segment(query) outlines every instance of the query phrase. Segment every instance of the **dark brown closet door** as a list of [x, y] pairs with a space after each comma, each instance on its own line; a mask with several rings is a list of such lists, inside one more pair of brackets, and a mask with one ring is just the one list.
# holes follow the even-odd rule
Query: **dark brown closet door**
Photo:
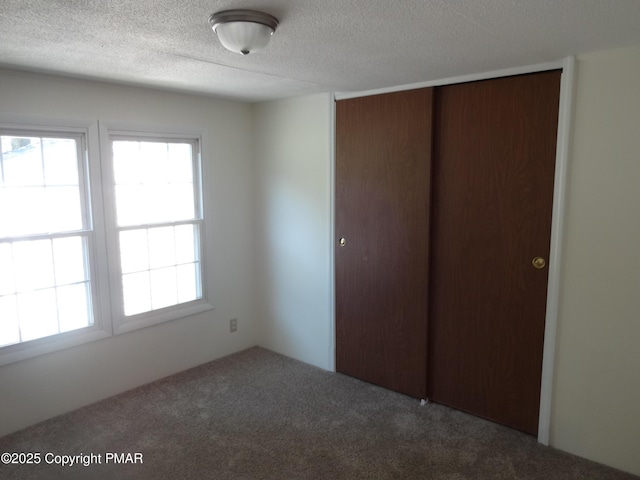
[[434, 134], [431, 266], [429, 393], [431, 399], [533, 434], [537, 434], [548, 270], [532, 261], [537, 257], [548, 261], [550, 237], [560, 79], [560, 72], [555, 71], [442, 87], [437, 89], [434, 110]]
[[426, 393], [427, 327], [429, 181], [430, 173], [432, 89], [416, 90], [338, 101], [336, 108], [336, 228], [335, 276], [336, 304], [336, 371], [419, 398], [424, 398]]

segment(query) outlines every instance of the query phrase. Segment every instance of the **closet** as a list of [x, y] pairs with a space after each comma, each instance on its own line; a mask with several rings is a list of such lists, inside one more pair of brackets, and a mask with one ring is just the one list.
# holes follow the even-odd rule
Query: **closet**
[[533, 434], [537, 434], [553, 189], [558, 110], [561, 71], [553, 71], [429, 88], [338, 101], [336, 105], [336, 371], [418, 398], [427, 398]]
[[426, 398], [427, 346], [427, 310], [430, 195], [429, 184], [432, 143], [432, 88], [338, 101], [336, 107], [336, 232], [339, 237], [335, 255], [336, 315], [336, 364], [338, 371], [419, 398]]

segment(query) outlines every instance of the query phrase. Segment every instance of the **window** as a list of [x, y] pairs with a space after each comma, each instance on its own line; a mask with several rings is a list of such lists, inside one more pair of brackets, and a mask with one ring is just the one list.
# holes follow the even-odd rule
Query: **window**
[[120, 324], [153, 318], [152, 312], [202, 299], [202, 269], [201, 252], [203, 219], [200, 197], [198, 140], [194, 139], [170, 138], [151, 138], [113, 133], [111, 137], [112, 179], [115, 214], [114, 230], [117, 236], [117, 264], [113, 269], [118, 272], [116, 311], [120, 312]]
[[206, 297], [203, 251], [204, 236], [199, 135], [167, 135], [113, 131], [97, 124], [78, 126], [43, 126], [27, 123], [21, 125], [0, 123], [0, 365], [14, 361], [211, 309]]
[[64, 134], [31, 130], [4, 130], [0, 131], [1, 144], [0, 169], [0, 347], [93, 326], [94, 322], [92, 287], [89, 257], [93, 236], [89, 206], [86, 197], [87, 188], [84, 162], [85, 138], [82, 134]]

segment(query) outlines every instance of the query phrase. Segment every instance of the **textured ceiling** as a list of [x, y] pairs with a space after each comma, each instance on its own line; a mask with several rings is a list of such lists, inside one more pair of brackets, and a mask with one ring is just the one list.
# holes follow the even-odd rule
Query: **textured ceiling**
[[[257, 101], [330, 91], [343, 92], [368, 90], [558, 60], [571, 54], [640, 44], [640, 0], [240, 0], [2, 0], [0, 11], [0, 66], [207, 94], [249, 101]], [[265, 11], [280, 19], [280, 25], [267, 48], [245, 57], [225, 51], [208, 25], [209, 14], [229, 8], [247, 8]]]

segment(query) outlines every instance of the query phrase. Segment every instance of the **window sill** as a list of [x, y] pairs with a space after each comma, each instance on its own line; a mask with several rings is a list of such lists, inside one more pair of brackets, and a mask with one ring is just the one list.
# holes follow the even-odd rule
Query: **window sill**
[[215, 309], [212, 305], [203, 300], [187, 304], [183, 304], [158, 311], [147, 312], [136, 316], [122, 318], [114, 320], [114, 335], [118, 335], [140, 329], [193, 315]]
[[6, 365], [31, 358], [92, 342], [105, 339], [111, 337], [109, 332], [92, 327], [88, 327], [77, 331], [67, 332], [31, 341], [8, 346], [0, 348], [0, 366]]
[[189, 305], [179, 305], [174, 309], [170, 308], [159, 312], [149, 312], [153, 314], [147, 316], [143, 314], [137, 318], [120, 323], [114, 322], [114, 330], [113, 335], [108, 331], [97, 326], [76, 330], [17, 344], [0, 347], [0, 367], [6, 365], [96, 341], [111, 338], [115, 336], [151, 326], [183, 318], [214, 309], [212, 305], [203, 300]]

